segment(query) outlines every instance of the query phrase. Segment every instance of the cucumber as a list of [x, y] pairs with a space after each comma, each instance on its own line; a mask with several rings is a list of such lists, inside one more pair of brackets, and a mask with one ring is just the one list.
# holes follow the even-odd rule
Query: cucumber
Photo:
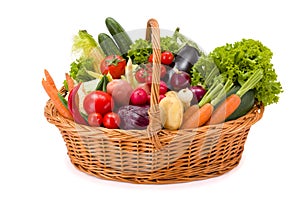
[[133, 43], [129, 36], [125, 31], [121, 25], [114, 19], [110, 17], [107, 17], [105, 21], [108, 30], [113, 37], [118, 46], [120, 50], [121, 54], [127, 54], [128, 50], [130, 49], [130, 45], [134, 44]]
[[240, 105], [239, 106], [236, 111], [229, 116], [226, 120], [227, 121], [236, 119], [248, 113], [254, 105], [255, 101], [255, 94], [254, 90], [250, 90], [242, 96]]
[[98, 42], [99, 44], [106, 56], [113, 55], [121, 55], [121, 53], [119, 49], [113, 40], [110, 36], [104, 33], [100, 33], [98, 36]]

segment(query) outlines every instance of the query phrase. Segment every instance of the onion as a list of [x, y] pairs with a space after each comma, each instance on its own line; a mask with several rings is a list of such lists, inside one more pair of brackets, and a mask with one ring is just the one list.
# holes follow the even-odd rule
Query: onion
[[202, 99], [206, 92], [206, 91], [202, 86], [198, 85], [196, 86], [191, 86], [190, 89], [194, 94], [194, 97], [197, 102], [198, 102]]
[[186, 88], [190, 86], [191, 79], [189, 74], [185, 72], [181, 71], [178, 71], [174, 73], [171, 78], [171, 82], [170, 82], [173, 89], [173, 90], [178, 91], [181, 89]]

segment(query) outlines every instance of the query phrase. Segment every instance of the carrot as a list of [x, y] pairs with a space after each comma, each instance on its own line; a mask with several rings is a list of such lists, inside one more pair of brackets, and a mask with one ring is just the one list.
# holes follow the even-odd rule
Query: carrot
[[184, 112], [183, 117], [183, 121], [182, 119], [183, 123], [182, 121], [183, 125], [188, 119], [189, 121], [189, 119], [199, 108], [200, 107], [196, 104], [191, 106]]
[[244, 94], [251, 89], [262, 79], [263, 75], [263, 71], [260, 69], [261, 70], [256, 70], [248, 79], [237, 92], [236, 94], [233, 94], [226, 98], [217, 108], [213, 113], [210, 119], [207, 123], [208, 124], [216, 124], [224, 122], [226, 118], [228, 118], [239, 106], [241, 102], [241, 99]]
[[196, 128], [201, 126], [207, 122], [210, 118], [213, 112], [214, 108], [212, 104], [208, 103], [207, 103], [202, 106], [203, 107], [197, 108], [196, 112], [192, 113], [189, 118], [182, 124], [181, 128], [183, 129]]
[[57, 110], [60, 114], [66, 118], [70, 119], [74, 119], [69, 111], [63, 104], [59, 98], [57, 90], [49, 82], [44, 79], [42, 79], [42, 84], [45, 90], [50, 98], [53, 102]]
[[57, 93], [58, 91], [53, 80], [53, 79], [50, 74], [45, 68], [44, 71], [44, 72], [46, 80], [51, 87], [56, 90]]
[[221, 103], [213, 113], [210, 119], [207, 123], [208, 124], [216, 124], [224, 122], [226, 118], [228, 118], [239, 106], [241, 102], [241, 98], [237, 94], [233, 94], [226, 98], [226, 100]]
[[74, 87], [74, 81], [73, 80], [68, 73], [65, 73], [66, 80], [68, 85], [68, 90], [71, 91]]

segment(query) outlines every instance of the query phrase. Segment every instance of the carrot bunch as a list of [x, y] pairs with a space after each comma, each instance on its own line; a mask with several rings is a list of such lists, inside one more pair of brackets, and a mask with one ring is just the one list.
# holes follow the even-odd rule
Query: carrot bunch
[[[53, 80], [53, 79], [47, 70], [45, 68], [44, 72], [45, 76], [45, 80], [43, 77], [42, 82], [42, 84], [44, 89], [48, 95], [49, 97], [53, 102], [58, 112], [64, 117], [69, 119], [73, 119], [73, 117], [69, 110], [68, 109], [59, 98], [59, 92]], [[66, 79], [70, 90], [70, 87], [74, 87], [74, 83], [72, 79], [66, 73]]]
[[262, 79], [263, 75], [263, 70], [256, 70], [250, 77], [241, 87], [236, 94], [233, 94], [228, 97], [215, 109], [215, 106], [223, 100], [225, 95], [230, 89], [233, 85], [231, 81], [227, 81], [223, 88], [223, 83], [215, 83], [207, 92], [198, 105], [191, 106], [185, 111], [184, 115], [184, 119], [181, 128], [183, 129], [196, 128], [201, 126], [205, 124], [207, 125], [212, 124], [216, 124], [224, 122], [239, 106], [241, 102], [241, 99], [244, 94], [251, 89]]

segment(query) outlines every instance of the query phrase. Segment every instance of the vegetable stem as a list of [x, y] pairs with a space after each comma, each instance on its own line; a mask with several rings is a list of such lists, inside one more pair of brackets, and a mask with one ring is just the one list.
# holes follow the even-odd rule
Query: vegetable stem
[[236, 94], [241, 98], [246, 92], [255, 87], [255, 86], [263, 77], [263, 70], [261, 69], [257, 70], [249, 77], [249, 78], [241, 87]]
[[225, 84], [224, 86], [219, 93], [211, 102], [211, 103], [213, 106], [217, 105], [220, 101], [222, 101], [228, 92], [232, 87], [233, 86], [233, 82], [232, 81], [228, 79]]
[[217, 81], [212, 85], [212, 86], [206, 93], [202, 99], [199, 103], [199, 107], [201, 107], [207, 103], [208, 103], [217, 96], [217, 95], [223, 87], [223, 84]]

